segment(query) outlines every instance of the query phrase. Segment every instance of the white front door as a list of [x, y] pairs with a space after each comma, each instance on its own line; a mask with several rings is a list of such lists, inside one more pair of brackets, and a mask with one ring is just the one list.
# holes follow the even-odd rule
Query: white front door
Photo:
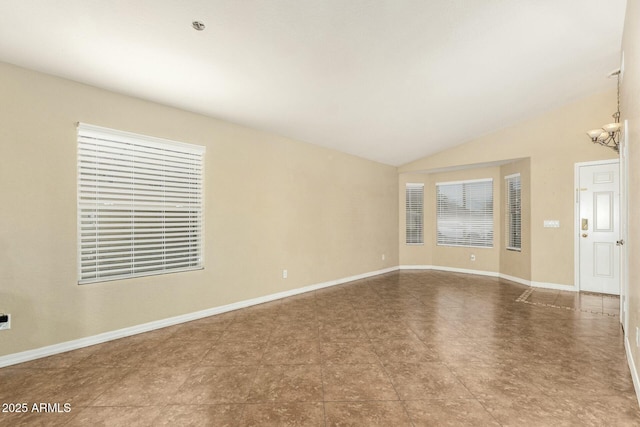
[[620, 251], [616, 243], [620, 236], [619, 187], [619, 161], [609, 163], [579, 166], [579, 214], [577, 227], [579, 235], [579, 290], [584, 291], [620, 295]]

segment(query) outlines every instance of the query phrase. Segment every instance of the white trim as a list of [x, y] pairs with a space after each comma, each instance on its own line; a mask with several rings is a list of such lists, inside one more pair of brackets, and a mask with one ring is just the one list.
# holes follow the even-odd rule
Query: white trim
[[425, 265], [402, 265], [398, 267], [401, 270], [431, 270], [451, 272], [458, 273], [469, 274], [473, 274], [483, 276], [498, 277], [500, 273], [477, 270], [466, 269], [450, 267], [441, 266]]
[[398, 270], [431, 270], [434, 268], [430, 265], [400, 265]]
[[640, 406], [640, 380], [637, 369], [636, 369], [632, 353], [630, 348], [629, 337], [627, 333], [627, 337], [624, 340], [626, 354], [629, 367], [638, 403]]
[[554, 283], [542, 282], [531, 281], [531, 287], [559, 290], [566, 291], [575, 292], [579, 292], [579, 290], [576, 286], [564, 284], [558, 284]]
[[516, 173], [505, 176], [504, 177], [505, 180], [508, 179], [516, 177], [520, 177], [522, 175], [519, 173], [520, 172]]
[[511, 281], [535, 288], [539, 288], [559, 290], [573, 292], [577, 292], [576, 286], [564, 284], [560, 284], [545, 282], [541, 282], [533, 281], [503, 274], [499, 274], [499, 277]]
[[565, 284], [561, 284], [533, 281], [496, 272], [449, 267], [428, 265], [402, 265], [398, 267], [401, 270], [431, 270], [453, 272], [457, 273], [472, 274], [491, 277], [497, 277], [527, 286], [535, 288], [540, 288], [560, 290], [574, 292], [578, 291], [575, 286]]
[[107, 135], [119, 141], [141, 145], [148, 144], [163, 144], [178, 147], [184, 150], [188, 150], [196, 154], [203, 154], [207, 151], [205, 146], [176, 141], [163, 138], [118, 130], [80, 122], [77, 122], [76, 125], [78, 132], [82, 131], [86, 136], [99, 139]]
[[435, 184], [436, 186], [441, 185], [453, 185], [465, 183], [469, 183], [488, 182], [493, 182], [493, 178], [484, 178], [482, 179], [462, 180], [456, 181], [436, 182]]
[[7, 355], [0, 357], [0, 368], [82, 348], [101, 343], [191, 321], [259, 304], [345, 283], [399, 270], [398, 266], [383, 269], [311, 285], [251, 299], [168, 318], [103, 333], [74, 340]]
[[[629, 242], [629, 220], [630, 216], [629, 207], [629, 168], [628, 145], [628, 120], [625, 119], [620, 140], [620, 205], [620, 239]], [[620, 319], [626, 337], [629, 323], [629, 254], [628, 245], [623, 244], [620, 248], [620, 275], [621, 279], [620, 284]]]
[[405, 188], [408, 187], [420, 188], [424, 188], [425, 186], [425, 184], [423, 183], [409, 183], [409, 182], [405, 184]]
[[500, 273], [499, 276], [501, 278], [507, 280], [524, 285], [529, 286], [531, 286], [531, 281], [517, 277], [504, 274]]
[[494, 272], [477, 270], [457, 268], [452, 267], [440, 266], [432, 266], [432, 269], [440, 271], [468, 274], [472, 274], [484, 276], [496, 277], [500, 276], [498, 272]]

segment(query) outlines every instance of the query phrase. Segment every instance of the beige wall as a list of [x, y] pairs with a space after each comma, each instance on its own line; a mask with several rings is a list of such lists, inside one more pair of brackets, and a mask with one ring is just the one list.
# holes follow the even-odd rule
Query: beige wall
[[[0, 310], [12, 314], [12, 330], [0, 332], [0, 356], [292, 289], [398, 265], [398, 177], [396, 168], [183, 111], [0, 63], [0, 193], [4, 199], [0, 207]], [[205, 270], [77, 286], [76, 231], [76, 131], [74, 123], [78, 121], [206, 146]], [[282, 279], [282, 269], [288, 269], [289, 279]]]
[[625, 70], [621, 83], [621, 105], [622, 121], [628, 120], [628, 134], [629, 148], [628, 152], [629, 178], [629, 232], [627, 246], [629, 253], [629, 312], [628, 341], [635, 365], [636, 372], [640, 371], [640, 351], [635, 343], [636, 330], [640, 325], [640, 266], [637, 261], [640, 257], [640, 223], [637, 218], [640, 211], [640, 179], [640, 30], [638, 24], [640, 20], [640, 2], [636, 0], [629, 0], [627, 4], [622, 48], [624, 55]]
[[[574, 210], [574, 163], [579, 162], [613, 158], [617, 156], [613, 150], [592, 144], [585, 134], [586, 130], [610, 121], [616, 106], [615, 92], [607, 92], [586, 98], [544, 114], [536, 118], [482, 137], [464, 144], [408, 164], [398, 168], [401, 174], [525, 158], [530, 158], [530, 233], [531, 281], [574, 286], [574, 243], [573, 232]], [[560, 220], [561, 228], [543, 228], [544, 219]]]

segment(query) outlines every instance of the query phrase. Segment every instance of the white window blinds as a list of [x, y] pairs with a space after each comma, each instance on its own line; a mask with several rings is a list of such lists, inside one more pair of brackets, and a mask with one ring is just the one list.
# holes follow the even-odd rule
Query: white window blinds
[[423, 206], [424, 184], [416, 184], [408, 183], [406, 186], [406, 244], [424, 244], [423, 229]]
[[112, 130], [80, 123], [78, 127], [78, 200], [79, 280], [80, 284], [116, 279], [197, 269], [203, 267], [203, 205], [204, 147]]
[[521, 187], [520, 174], [515, 174], [505, 177], [506, 195], [505, 226], [506, 224], [506, 245], [508, 250], [521, 250]]
[[471, 181], [436, 183], [437, 205], [437, 244], [452, 246], [493, 247], [493, 179], [488, 179]]

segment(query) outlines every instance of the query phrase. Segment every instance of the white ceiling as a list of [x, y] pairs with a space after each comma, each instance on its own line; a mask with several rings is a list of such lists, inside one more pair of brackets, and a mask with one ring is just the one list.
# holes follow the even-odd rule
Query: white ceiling
[[[621, 40], [626, 0], [55, 0], [1, 0], [0, 5], [0, 60], [40, 71], [257, 128], [392, 165], [400, 165], [536, 115], [544, 111], [615, 86], [605, 75], [619, 66]], [[198, 33], [190, 25], [196, 19], [206, 23], [206, 30]]]

